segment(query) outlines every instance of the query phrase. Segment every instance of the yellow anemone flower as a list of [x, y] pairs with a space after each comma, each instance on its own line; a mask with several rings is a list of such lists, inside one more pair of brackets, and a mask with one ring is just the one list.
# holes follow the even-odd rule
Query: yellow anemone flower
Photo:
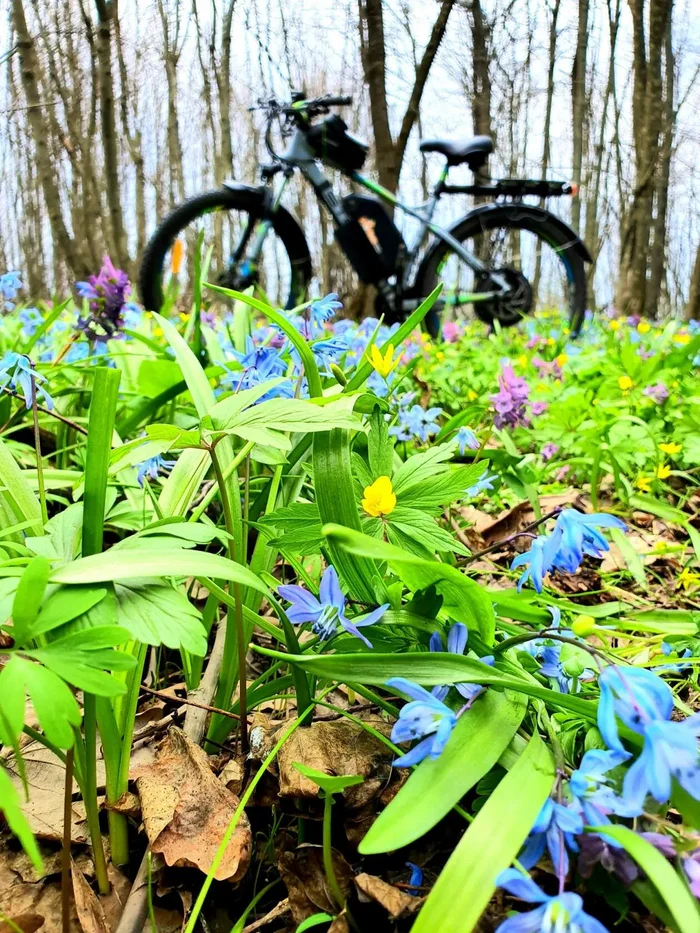
[[616, 319], [612, 319], [609, 323], [609, 326], [610, 330], [614, 331], [618, 330], [620, 326], [620, 322]]
[[677, 443], [671, 442], [659, 444], [659, 449], [663, 452], [669, 455], [675, 455], [681, 452], [682, 448], [682, 445]]
[[528, 359], [526, 355], [525, 354], [521, 354], [518, 358], [517, 362], [519, 366], [523, 368], [527, 367], [528, 363]]
[[638, 323], [637, 327], [637, 331], [641, 334], [647, 334], [651, 329], [651, 325], [647, 320], [643, 320]]
[[700, 574], [692, 571], [687, 567], [682, 570], [677, 579], [678, 585], [686, 591], [697, 586], [700, 581]]
[[661, 464], [656, 471], [656, 477], [659, 479], [666, 479], [671, 474], [671, 470], [669, 466], [665, 464]]
[[691, 336], [689, 333], [676, 333], [673, 338], [674, 342], [680, 345], [685, 345], [690, 342]]
[[469, 401], [473, 401], [477, 399], [478, 395], [475, 391], [470, 389], [467, 393], [467, 397]]
[[633, 382], [631, 378], [627, 375], [623, 375], [618, 378], [618, 384], [620, 388], [623, 392], [629, 391], [633, 386]]
[[651, 478], [643, 475], [639, 475], [636, 480], [635, 484], [637, 488], [644, 492], [649, 493], [651, 490], [650, 484], [651, 482]]
[[362, 507], [366, 513], [374, 517], [390, 514], [394, 510], [397, 501], [390, 478], [387, 476], [380, 476], [374, 483], [364, 488], [364, 497], [362, 500]]
[[171, 272], [173, 276], [177, 276], [180, 270], [183, 257], [184, 249], [182, 241], [178, 239], [173, 245], [171, 253]]
[[379, 348], [373, 343], [370, 353], [369, 361], [372, 366], [385, 380], [398, 364], [401, 358], [400, 352], [394, 360], [394, 345], [390, 343], [384, 356], [383, 356]]
[[555, 362], [557, 363], [559, 367], [563, 367], [568, 361], [568, 355], [565, 353], [561, 353], [555, 358]]

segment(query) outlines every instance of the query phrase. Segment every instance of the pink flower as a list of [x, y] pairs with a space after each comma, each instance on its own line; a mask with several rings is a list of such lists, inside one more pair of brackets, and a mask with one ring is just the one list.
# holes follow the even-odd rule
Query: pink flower
[[538, 416], [542, 414], [547, 410], [548, 406], [547, 402], [541, 401], [536, 401], [531, 404], [531, 412], [533, 416]]
[[656, 384], [645, 387], [642, 394], [651, 399], [658, 404], [662, 404], [669, 396], [669, 391], [663, 382], [657, 382]]
[[512, 365], [505, 362], [498, 377], [500, 391], [490, 396], [496, 415], [494, 422], [496, 428], [526, 426], [530, 423], [525, 409], [529, 398], [529, 386], [524, 379], [515, 375]]
[[550, 442], [544, 445], [541, 451], [542, 459], [548, 462], [560, 449], [559, 445]]
[[463, 333], [462, 327], [457, 322], [447, 321], [442, 328], [442, 335], [445, 342], [450, 343], [455, 343], [460, 339]]

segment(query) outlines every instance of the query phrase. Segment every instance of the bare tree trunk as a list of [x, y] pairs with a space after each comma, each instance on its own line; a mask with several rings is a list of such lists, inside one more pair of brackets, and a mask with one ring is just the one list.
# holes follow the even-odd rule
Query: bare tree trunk
[[[480, 0], [473, 0], [470, 8], [471, 18], [472, 46], [472, 112], [474, 133], [478, 135], [494, 136], [491, 116], [492, 100], [492, 91], [490, 69], [492, 25], [485, 17]], [[476, 174], [476, 183], [486, 184], [491, 177], [487, 163]]]
[[672, 21], [669, 15], [664, 46], [665, 72], [665, 80], [663, 116], [663, 140], [659, 156], [659, 164], [656, 182], [656, 209], [653, 227], [653, 239], [650, 258], [650, 272], [647, 290], [647, 313], [655, 317], [659, 316], [661, 296], [665, 278], [667, 217], [671, 162], [673, 154], [676, 111], [674, 107], [675, 79], [675, 60], [672, 44]]
[[170, 24], [169, 13], [163, 0], [158, 0], [158, 6], [163, 32], [163, 57], [165, 67], [168, 97], [167, 134], [169, 196], [170, 206], [181, 200], [184, 196], [183, 155], [179, 126], [177, 69], [182, 49], [178, 47], [180, 39], [180, 2], [176, 0], [174, 25]]
[[584, 141], [587, 132], [586, 107], [586, 82], [588, 35], [589, 0], [578, 0], [578, 20], [577, 45], [572, 72], [572, 91], [573, 171], [572, 180], [578, 188], [572, 200], [572, 224], [575, 230], [579, 230], [581, 213], [581, 188]]
[[231, 80], [230, 76], [231, 62], [231, 43], [232, 23], [236, 0], [229, 0], [224, 13], [221, 34], [221, 57], [220, 66], [216, 71], [220, 111], [221, 153], [221, 163], [222, 175], [224, 179], [233, 175], [233, 160], [231, 130]]
[[35, 145], [37, 171], [40, 178], [49, 221], [58, 254], [66, 261], [74, 276], [83, 277], [88, 274], [89, 270], [74, 240], [66, 227], [61, 208], [60, 197], [49, 148], [49, 130], [43, 116], [43, 109], [37, 81], [38, 66], [34, 41], [28, 29], [22, 0], [13, 0], [12, 6], [13, 22], [17, 38], [16, 46], [19, 52], [21, 67], [21, 80], [27, 102], [27, 115]]
[[700, 320], [700, 242], [697, 248], [690, 285], [688, 300], [685, 307], [685, 316], [687, 320]]
[[[651, 228], [653, 221], [653, 205], [654, 187], [659, 155], [659, 137], [662, 127], [662, 99], [663, 85], [661, 71], [662, 51], [673, 0], [649, 0], [649, 28], [648, 43], [644, 38], [644, 0], [629, 0], [633, 19], [634, 37], [634, 69], [635, 83], [633, 97], [634, 134], [636, 146], [635, 159], [635, 186], [622, 237], [618, 307], [627, 314], [643, 314], [647, 309], [647, 271]], [[637, 87], [640, 81], [645, 82], [643, 87]], [[645, 61], [637, 61], [641, 54]], [[648, 56], [644, 53], [648, 46]]]
[[430, 37], [416, 70], [416, 76], [396, 141], [393, 142], [389, 120], [386, 91], [386, 53], [382, 5], [382, 0], [359, 0], [359, 16], [361, 54], [365, 81], [368, 86], [375, 143], [375, 159], [380, 183], [392, 192], [396, 190], [408, 140], [417, 119], [421, 100], [432, 65], [445, 32], [447, 22], [455, 0], [441, 0], [438, 15], [433, 25]]
[[104, 152], [106, 183], [106, 194], [110, 220], [112, 247], [112, 257], [118, 266], [124, 268], [129, 263], [120, 192], [117, 130], [114, 106], [114, 95], [112, 69], [112, 25], [115, 15], [115, 7], [114, 0], [95, 0], [98, 17], [96, 45], [99, 65], [99, 81], [102, 143]]

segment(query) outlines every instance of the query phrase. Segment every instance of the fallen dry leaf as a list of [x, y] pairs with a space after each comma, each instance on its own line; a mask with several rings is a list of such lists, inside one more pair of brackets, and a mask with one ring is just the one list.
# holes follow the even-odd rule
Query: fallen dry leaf
[[71, 872], [74, 900], [79, 922], [84, 933], [110, 933], [106, 923], [104, 910], [97, 896], [88, 883], [80, 869], [72, 861], [71, 866]]
[[[481, 521], [478, 529], [486, 547], [517, 533], [535, 520], [535, 514], [529, 501], [522, 501], [513, 507], [503, 512], [488, 524]], [[541, 496], [539, 500], [543, 515], [559, 507], [573, 507], [583, 511], [589, 511], [589, 504], [582, 494], [581, 490], [571, 487], [557, 494]], [[462, 513], [469, 518], [468, 509]]]
[[[337, 909], [326, 880], [323, 864], [323, 851], [321, 846], [303, 844], [292, 851], [284, 852], [278, 860], [278, 869], [288, 892], [289, 904], [296, 925], [316, 912], [324, 911], [332, 914]], [[333, 848], [332, 853], [332, 864], [341, 890], [346, 897], [349, 892], [353, 874], [352, 870], [342, 855]]]
[[[308, 728], [296, 730], [283, 746], [278, 755], [278, 763], [281, 797], [318, 798], [319, 787], [299, 772], [293, 765], [297, 762], [330, 775], [360, 775], [367, 779], [364, 784], [347, 788], [344, 793], [347, 806], [358, 809], [379, 793], [390, 778], [391, 770], [389, 765], [392, 755], [383, 743], [358, 725], [346, 719], [327, 722], [315, 722]], [[375, 729], [389, 732], [389, 726], [385, 721], [377, 718], [371, 723]]]
[[[159, 748], [155, 762], [137, 771], [136, 781], [140, 797], [144, 824], [153, 852], [162, 854], [168, 866], [200, 868], [206, 874], [239, 801], [212, 772], [205, 752], [191, 742], [181, 730], [173, 727]], [[244, 875], [250, 860], [252, 840], [248, 818], [243, 813], [214, 877], [218, 880], [238, 880]]]
[[404, 915], [415, 913], [421, 906], [423, 899], [408, 894], [402, 891], [378, 877], [367, 873], [361, 873], [355, 877], [354, 882], [360, 896], [360, 900], [369, 899], [379, 903], [387, 912], [392, 920]]
[[32, 933], [44, 927], [45, 922], [43, 916], [33, 913], [29, 913], [16, 916], [12, 919], [12, 926], [8, 923], [0, 921], [0, 933], [16, 933], [18, 929], [23, 933]]

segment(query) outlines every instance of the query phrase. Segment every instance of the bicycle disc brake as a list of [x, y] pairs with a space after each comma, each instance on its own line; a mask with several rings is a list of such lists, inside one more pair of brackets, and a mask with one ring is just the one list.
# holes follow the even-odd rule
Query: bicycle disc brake
[[[476, 316], [482, 321], [491, 325], [497, 319], [502, 326], [510, 326], [517, 323], [532, 310], [533, 300], [532, 288], [526, 277], [519, 271], [510, 267], [501, 267], [490, 271], [505, 278], [509, 286], [509, 290], [503, 294], [483, 302], [475, 302], [473, 306]], [[489, 275], [485, 275], [476, 285], [475, 292], [496, 291], [497, 287]]]

